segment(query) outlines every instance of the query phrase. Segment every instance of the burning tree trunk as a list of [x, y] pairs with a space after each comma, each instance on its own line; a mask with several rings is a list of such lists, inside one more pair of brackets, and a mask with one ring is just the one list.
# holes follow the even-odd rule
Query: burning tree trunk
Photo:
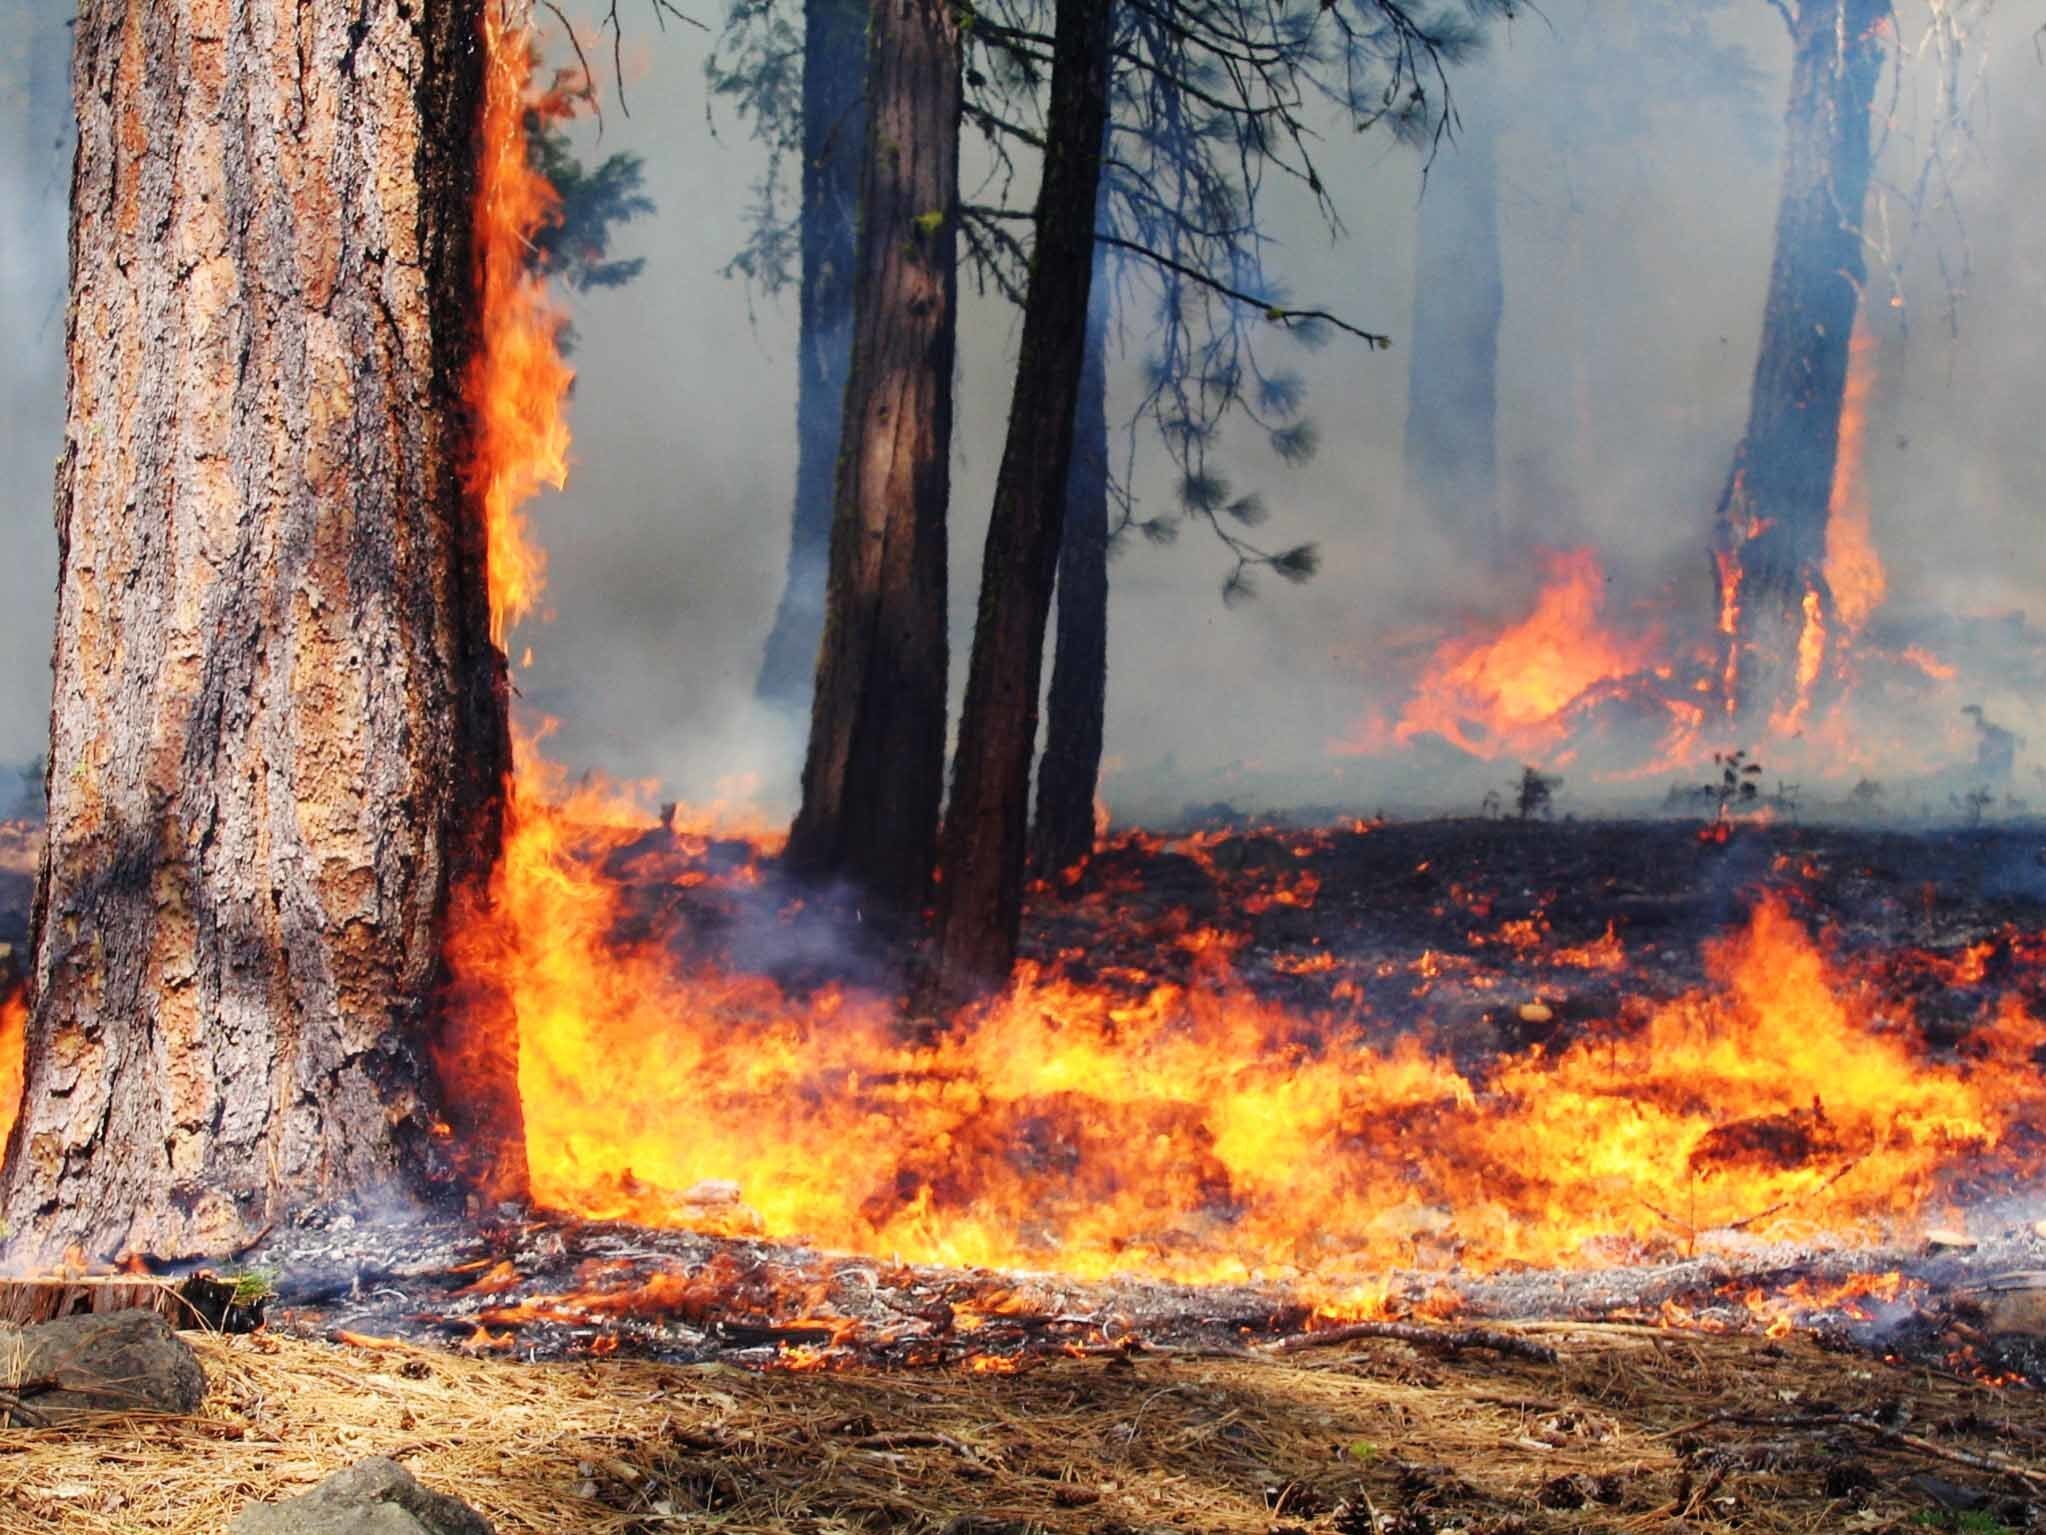
[[1050, 108], [1015, 391], [984, 556], [975, 635], [943, 840], [937, 959], [928, 998], [941, 1005], [1007, 979], [1017, 944], [1025, 867], [1030, 763], [1035, 744], [1044, 636], [1056, 570], [1084, 365], [1093, 278], [1097, 196], [1107, 115], [1113, 6], [1060, 0], [1055, 23]]
[[928, 888], [943, 780], [946, 690], [946, 536], [955, 340], [961, 66], [956, 14], [947, 0], [879, 0], [872, 12], [853, 347], [838, 463], [824, 631], [819, 649], [801, 808], [791, 830], [786, 859], [793, 869], [846, 876], [884, 906], [914, 911]]
[[1047, 700], [1047, 736], [1040, 766], [1032, 839], [1034, 866], [1047, 878], [1089, 854], [1095, 837], [1095, 805], [1104, 738], [1107, 643], [1109, 512], [1106, 350], [1111, 298], [1105, 270], [1106, 247], [1096, 245], [1078, 411], [1068, 474], [1056, 580], [1057, 614], [1054, 668]]
[[796, 486], [786, 581], [755, 688], [765, 702], [793, 708], [802, 704], [816, 671], [833, 517], [833, 483], [847, 386], [854, 314], [853, 280], [858, 248], [861, 148], [865, 132], [863, 90], [868, 8], [857, 0], [809, 0], [804, 9], [804, 59], [802, 85], [801, 272], [799, 305]]
[[[1432, 522], [1448, 531], [1462, 553], [1492, 562], [1504, 557], [1496, 446], [1498, 352], [1504, 295], [1499, 235], [1496, 135], [1490, 126], [1491, 102], [1481, 99], [1476, 117], [1465, 117], [1466, 128], [1435, 157], [1421, 202], [1403, 461], [1411, 504], [1429, 509]], [[1496, 86], [1479, 94], [1496, 95]]]
[[452, 431], [474, 315], [469, 245], [481, 70], [475, 0], [404, 9], [248, 0], [232, 16], [206, 0], [86, 0], [77, 19], [68, 421], [56, 486], [60, 571], [46, 853], [35, 915], [24, 1100], [5, 1163], [10, 1259], [47, 1262], [75, 1244], [93, 1255], [218, 1253], [244, 1242], [300, 1201], [375, 1192], [431, 1175], [438, 1119], [426, 1021], [450, 880], [489, 861], [507, 752], [504, 665], [489, 638], [482, 535], [465, 510]]
[[1826, 528], [1853, 328], [1865, 271], [1861, 220], [1871, 168], [1871, 108], [1882, 57], [1878, 29], [1890, 14], [1889, 0], [1799, 0], [1793, 26], [1795, 55], [1787, 123], [1787, 151], [1772, 265], [1747, 427], [1718, 507], [1715, 557], [1729, 710], [1784, 719], [1816, 682], [1833, 607], [1825, 576]]

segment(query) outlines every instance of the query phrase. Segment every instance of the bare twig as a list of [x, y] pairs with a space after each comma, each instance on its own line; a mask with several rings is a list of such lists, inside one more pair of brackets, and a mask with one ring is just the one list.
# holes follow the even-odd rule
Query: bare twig
[[583, 79], [583, 90], [579, 93], [590, 105], [596, 120], [599, 143], [603, 136], [605, 122], [600, 100], [595, 89], [594, 76], [573, 23], [554, 0], [543, 0], [546, 6], [562, 24], [577, 58]]
[[1557, 1364], [1561, 1357], [1556, 1348], [1508, 1333], [1481, 1328], [1444, 1328], [1431, 1325], [1385, 1321], [1367, 1321], [1293, 1335], [1262, 1346], [1266, 1352], [1285, 1355], [1316, 1348], [1336, 1346], [1361, 1339], [1392, 1339], [1418, 1345], [1440, 1347], [1453, 1352], [1465, 1349], [1480, 1349], [1545, 1364]]
[[1096, 237], [1098, 243], [1129, 252], [1233, 301], [1257, 307], [1270, 322], [1288, 327], [1313, 322], [1324, 323], [1362, 340], [1376, 350], [1390, 349], [1392, 342], [1389, 335], [1367, 331], [1326, 310], [1293, 308], [1246, 292], [1148, 247], [1112, 234], [1100, 233]]

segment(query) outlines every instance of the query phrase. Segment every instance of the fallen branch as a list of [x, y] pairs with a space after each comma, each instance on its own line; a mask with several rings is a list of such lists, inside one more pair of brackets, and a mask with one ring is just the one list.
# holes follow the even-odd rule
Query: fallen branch
[[1368, 1321], [1293, 1335], [1262, 1346], [1266, 1352], [1284, 1355], [1315, 1348], [1336, 1346], [1355, 1340], [1371, 1338], [1390, 1339], [1457, 1352], [1466, 1349], [1480, 1349], [1546, 1364], [1559, 1363], [1560, 1355], [1555, 1348], [1510, 1334], [1486, 1329], [1447, 1329], [1428, 1325], [1382, 1321]]
[[1947, 1462], [1994, 1474], [2008, 1475], [2034, 1488], [2046, 1488], [2046, 1473], [1994, 1458], [1940, 1445], [1933, 1441], [1876, 1423], [1859, 1415], [1849, 1415], [1848, 1424], [1864, 1429], [1884, 1441]]
[[47, 1428], [51, 1423], [43, 1414], [32, 1408], [19, 1396], [7, 1391], [0, 1391], [0, 1426], [11, 1424], [29, 1428]]
[[2036, 1488], [2046, 1488], [2046, 1473], [2006, 1460], [1948, 1447], [1926, 1438], [1884, 1425], [1862, 1413], [1833, 1412], [1794, 1417], [1730, 1413], [1719, 1413], [1650, 1437], [1657, 1439], [1675, 1437], [1707, 1427], [1724, 1426], [1800, 1429], [1844, 1426], [1863, 1430], [1883, 1441], [1914, 1452], [1979, 1471], [2010, 1476]]

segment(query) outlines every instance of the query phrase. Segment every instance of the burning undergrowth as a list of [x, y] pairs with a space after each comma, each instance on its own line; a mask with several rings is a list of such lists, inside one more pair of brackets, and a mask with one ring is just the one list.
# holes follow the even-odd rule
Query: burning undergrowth
[[[477, 955], [516, 1000], [528, 1153], [539, 1203], [588, 1217], [801, 1237], [828, 1248], [911, 1260], [1210, 1283], [1286, 1279], [1335, 1304], [1389, 1265], [1592, 1267], [1789, 1237], [1859, 1243], [1951, 1219], [1961, 1207], [2030, 1182], [2042, 1153], [2037, 911], [2018, 904], [1943, 911], [1927, 842], [1843, 833], [1748, 834], [1726, 853], [1677, 826], [1534, 828], [1466, 824], [1122, 843], [1039, 899], [1035, 952], [1009, 997], [956, 1020], [904, 1024], [898, 1001], [774, 959], [772, 930], [829, 921], [739, 843], [556, 822], [537, 869], [508, 857], [498, 907], [540, 941]], [[1956, 880], [1994, 841], [1953, 844]]]
[[[1258, 1295], [1256, 1329], [1390, 1314], [1528, 1275], [1767, 1260], [1904, 1243], [2033, 1182], [2041, 1164], [2040, 903], [1962, 898], [1976, 845], [1760, 829], [1702, 844], [1691, 826], [1363, 825], [1297, 835], [1126, 836], [1037, 894], [1029, 956], [1007, 996], [954, 1018], [907, 1018], [895, 984], [910, 956], [864, 926], [856, 900], [788, 882], [762, 829], [671, 810], [656, 820], [634, 796], [568, 782], [540, 756], [541, 731], [519, 743], [498, 867], [457, 896], [448, 955], [461, 1039], [495, 1058], [440, 1061], [457, 1094], [515, 1055], [531, 1196], [547, 1220], [442, 1269], [464, 1277], [432, 1310], [473, 1327], [479, 1347], [610, 1317], [686, 1329], [757, 1327], [774, 1353], [834, 1347], [872, 1321], [841, 1297], [846, 1275], [980, 1272], [963, 1301], [980, 1314], [991, 1270], [1059, 1275], [1055, 1284], [1170, 1288], [1169, 1325], [1209, 1315], [1228, 1286]], [[1597, 561], [1559, 555], [1526, 622], [1440, 651], [1399, 730], [1556, 755], [1614, 708], [1653, 716], [1659, 761], [1689, 761], [1726, 670], [1707, 649], [1679, 666], [1660, 628], [1606, 616]], [[566, 467], [558, 318], [522, 254], [553, 204], [512, 143], [530, 79], [525, 40], [495, 38], [478, 211], [483, 337], [468, 395], [482, 425], [469, 475], [490, 535], [494, 633], [536, 608], [544, 571], [520, 508]], [[962, 1334], [952, 1280], [895, 1277], [869, 1285], [908, 1317], [872, 1339], [939, 1353]], [[1808, 658], [1812, 689], [1850, 654], [1836, 622]], [[1040, 1329], [1113, 1343], [1094, 1303]], [[712, 1244], [680, 1268], [659, 1258], [674, 1243]], [[1813, 692], [1798, 733], [1835, 719]], [[962, 1357], [1011, 1358], [976, 1339]]]
[[[1028, 963], [1011, 997], [953, 1021], [905, 1021], [897, 998], [842, 979], [888, 973], [884, 941], [854, 953], [845, 904], [787, 882], [766, 847], [669, 818], [653, 828], [585, 788], [582, 816], [560, 807], [527, 823], [493, 894], [511, 940], [471, 955], [517, 1003], [527, 1149], [542, 1220], [431, 1260], [437, 1299], [367, 1303], [351, 1329], [432, 1324], [482, 1348], [731, 1352], [769, 1363], [1000, 1361], [1129, 1340], [1218, 1346], [1361, 1318], [1618, 1315], [1665, 1326], [1778, 1330], [1794, 1321], [1997, 1377], [2030, 1377], [2039, 1362], [1954, 1311], [1955, 1288], [2037, 1260], [2025, 1199], [2042, 1161], [2041, 906], [2033, 845], [2008, 830], [1921, 837], [1846, 828], [1746, 827], [1724, 844], [1699, 840], [1694, 822], [1534, 825], [1484, 820], [1119, 838], [1032, 898]], [[1048, 1274], [1018, 1320], [987, 1299]], [[1971, 1260], [1953, 1249], [2001, 1236]]]

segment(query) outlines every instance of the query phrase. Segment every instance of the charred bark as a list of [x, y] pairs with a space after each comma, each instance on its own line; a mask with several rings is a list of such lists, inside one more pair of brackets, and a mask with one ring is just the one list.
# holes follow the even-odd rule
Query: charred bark
[[857, 0], [806, 0], [802, 92], [803, 159], [799, 235], [801, 251], [798, 348], [796, 485], [785, 583], [755, 689], [764, 702], [793, 709], [805, 702], [816, 671], [832, 530], [834, 477], [850, 362], [854, 313], [853, 280], [858, 251], [861, 150], [865, 138], [864, 69], [868, 7]]
[[955, 343], [961, 59], [956, 14], [947, 0], [879, 0], [872, 11], [853, 345], [837, 471], [824, 630], [819, 647], [801, 806], [785, 854], [792, 869], [847, 878], [885, 909], [915, 912], [929, 887], [943, 779], [946, 691], [946, 535]]
[[1410, 504], [1426, 510], [1463, 556], [1496, 563], [1506, 555], [1497, 473], [1497, 376], [1504, 293], [1498, 222], [1497, 146], [1488, 101], [1480, 100], [1475, 114], [1463, 117], [1463, 131], [1443, 145], [1429, 172], [1420, 206], [1416, 282], [1403, 455]]
[[940, 1008], [1007, 980], [1016, 953], [1025, 870], [1030, 766], [1036, 739], [1044, 637], [1057, 565], [1085, 356], [1094, 268], [1094, 237], [1108, 99], [1113, 7], [1082, 0], [1060, 0], [1055, 21], [1050, 109], [1015, 390], [984, 555], [976, 627], [942, 844], [937, 957], [924, 1000]]
[[1089, 304], [1088, 324], [1057, 569], [1054, 665], [1047, 700], [1046, 744], [1040, 762], [1032, 840], [1032, 861], [1038, 876], [1048, 878], [1082, 860], [1092, 849], [1095, 836], [1095, 810], [1104, 737], [1108, 607], [1109, 489], [1106, 354], [1111, 299], [1105, 271], [1105, 248], [1097, 245]]
[[489, 862], [507, 753], [503, 662], [489, 642], [480, 530], [471, 527], [455, 464], [461, 375], [473, 322], [468, 253], [481, 61], [476, 0], [425, 7], [192, 0], [86, 0], [77, 19], [67, 429], [56, 481], [60, 567], [46, 845], [32, 948], [25, 1096], [3, 1175], [10, 1260], [33, 1265], [64, 1253], [194, 1255], [235, 1249], [300, 1203], [414, 1190], [437, 1175], [438, 1103], [427, 1022], [449, 884]]
[[1811, 603], [1818, 623], [1829, 623], [1832, 606], [1824, 571], [1827, 517], [1855, 317], [1865, 276], [1862, 217], [1871, 170], [1871, 110], [1882, 57], [1878, 28], [1892, 12], [1888, 0], [1800, 0], [1795, 9], [1793, 73], [1787, 119], [1787, 147], [1772, 263], [1748, 421], [1716, 513], [1715, 572], [1726, 642], [1730, 708], [1764, 717], [1782, 708], [1794, 690], [1799, 644]]

